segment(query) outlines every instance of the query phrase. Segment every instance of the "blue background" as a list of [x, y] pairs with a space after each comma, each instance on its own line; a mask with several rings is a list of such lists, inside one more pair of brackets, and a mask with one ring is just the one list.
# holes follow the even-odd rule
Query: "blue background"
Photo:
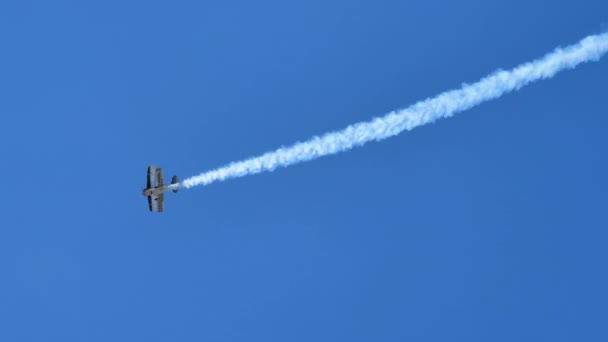
[[607, 201], [607, 60], [585, 65], [466, 112], [388, 140], [298, 166], [167, 195], [164, 214], [149, 213], [142, 193], [148, 163], [164, 167], [166, 178], [178, 173], [182, 178], [382, 114], [481, 78], [499, 67], [509, 68], [600, 31], [608, 12], [606, 0], [574, 1], [329, 1], [5, 1], [0, 4], [0, 166], [2, 181], [0, 244], [0, 341], [604, 341], [608, 340]]

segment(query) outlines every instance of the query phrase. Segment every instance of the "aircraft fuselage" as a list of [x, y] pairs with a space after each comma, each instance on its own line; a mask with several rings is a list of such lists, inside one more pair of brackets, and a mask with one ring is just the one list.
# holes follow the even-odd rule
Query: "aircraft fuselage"
[[148, 188], [143, 190], [142, 194], [145, 196], [159, 195], [163, 193], [172, 190], [167, 186], [162, 186], [160, 187]]

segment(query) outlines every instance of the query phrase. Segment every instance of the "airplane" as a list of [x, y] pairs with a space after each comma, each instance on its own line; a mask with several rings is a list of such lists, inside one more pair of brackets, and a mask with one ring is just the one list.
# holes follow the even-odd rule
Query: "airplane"
[[149, 208], [151, 212], [157, 211], [158, 212], [163, 212], [164, 208], [164, 193], [170, 190], [177, 193], [179, 189], [179, 179], [177, 176], [173, 176], [170, 186], [164, 186], [163, 173], [162, 168], [155, 169], [154, 165], [149, 165], [147, 175], [147, 187], [141, 193], [148, 198]]

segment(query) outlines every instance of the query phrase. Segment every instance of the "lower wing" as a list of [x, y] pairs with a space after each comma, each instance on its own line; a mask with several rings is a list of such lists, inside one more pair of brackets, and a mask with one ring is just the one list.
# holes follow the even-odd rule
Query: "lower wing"
[[163, 212], [164, 208], [164, 193], [162, 193], [157, 196], [157, 211], [159, 212]]
[[152, 212], [157, 211], [158, 205], [157, 207], [158, 197], [154, 195], [150, 195], [152, 196], [148, 196], [149, 210]]

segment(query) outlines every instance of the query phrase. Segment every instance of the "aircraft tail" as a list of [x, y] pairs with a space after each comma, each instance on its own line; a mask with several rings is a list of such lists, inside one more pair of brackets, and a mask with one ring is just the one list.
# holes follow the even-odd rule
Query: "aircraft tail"
[[[173, 186], [173, 184], [177, 184], [179, 183], [179, 179], [177, 175], [173, 176], [171, 183]], [[179, 189], [179, 187], [176, 187], [176, 188], [172, 190], [175, 193], [177, 193]]]

